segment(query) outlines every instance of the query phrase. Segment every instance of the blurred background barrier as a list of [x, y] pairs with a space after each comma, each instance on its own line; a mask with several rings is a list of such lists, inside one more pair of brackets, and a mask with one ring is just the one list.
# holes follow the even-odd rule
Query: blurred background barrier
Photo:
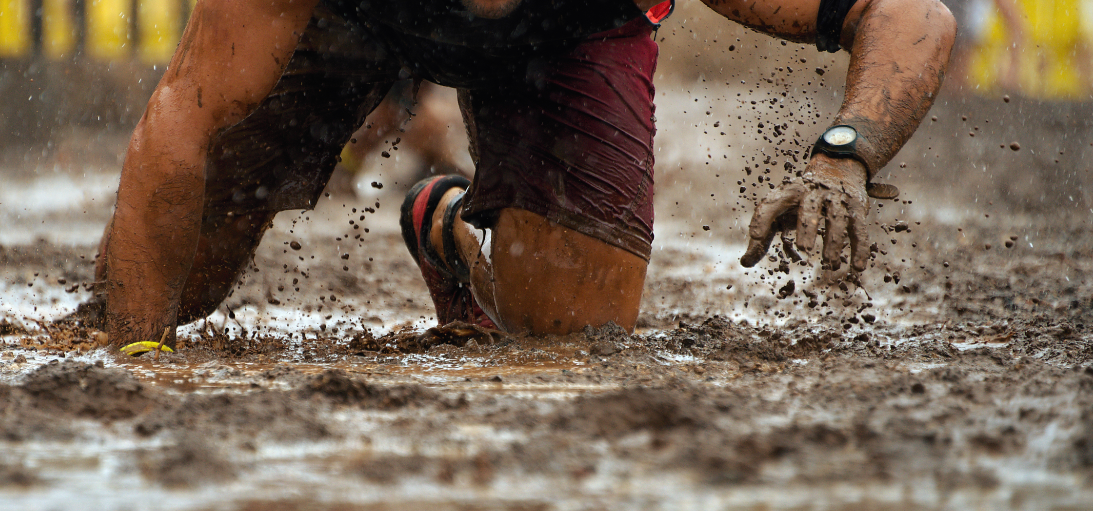
[[26, 148], [42, 146], [43, 154], [55, 152], [58, 141], [72, 139], [72, 132], [94, 132], [96, 137], [124, 136], [136, 123], [150, 94], [170, 59], [196, 0], [0, 0], [0, 112], [0, 149], [11, 149], [14, 154], [25, 153]]
[[41, 58], [58, 61], [81, 56], [97, 60], [139, 59], [141, 62], [163, 64], [169, 61], [196, 0], [0, 0], [0, 59]]
[[[196, 0], [0, 0], [0, 139], [0, 148], [47, 145], [73, 130], [90, 129], [105, 133], [126, 134], [138, 120], [147, 100], [176, 47]], [[1093, 87], [1093, 0], [943, 0], [957, 16], [960, 32], [945, 93], [961, 97], [996, 98], [1004, 94], [1051, 102], [1089, 102]], [[776, 41], [720, 19], [697, 0], [680, 0], [676, 12], [656, 34], [662, 50], [657, 75], [658, 87], [688, 86], [709, 81], [728, 83], [776, 54]], [[803, 46], [801, 55], [814, 63], [826, 58]], [[838, 67], [845, 65], [846, 54], [834, 57]], [[728, 49], [734, 43], [741, 51]]]

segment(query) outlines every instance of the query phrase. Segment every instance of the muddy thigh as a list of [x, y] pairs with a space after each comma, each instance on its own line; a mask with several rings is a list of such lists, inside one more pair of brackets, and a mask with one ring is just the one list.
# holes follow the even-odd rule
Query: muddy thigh
[[632, 332], [637, 318], [648, 262], [625, 250], [552, 222], [541, 216], [520, 209], [508, 208], [502, 210], [492, 234], [493, 291], [499, 323], [510, 332], [527, 331], [539, 334], [562, 334], [577, 331], [588, 325], [598, 326], [613, 322]]

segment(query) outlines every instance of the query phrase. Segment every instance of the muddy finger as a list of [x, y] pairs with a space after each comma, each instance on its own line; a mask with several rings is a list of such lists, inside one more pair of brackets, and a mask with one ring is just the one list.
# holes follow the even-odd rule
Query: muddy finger
[[806, 253], [810, 253], [814, 248], [822, 213], [822, 194], [816, 193], [811, 193], [806, 195], [802, 201], [798, 214], [797, 236], [796, 243], [797, 247]]
[[793, 240], [788, 235], [790, 230], [787, 228], [781, 230], [781, 241], [783, 250], [789, 259], [794, 262], [799, 262], [804, 259], [797, 251], [794, 247]]
[[752, 237], [745, 253], [741, 258], [741, 264], [745, 267], [752, 267], [765, 255], [776, 233], [769, 225], [764, 238], [758, 238]]
[[823, 262], [827, 264], [831, 270], [838, 270], [841, 266], [840, 257], [843, 249], [847, 242], [848, 218], [846, 206], [840, 199], [827, 201], [826, 227], [824, 237]]
[[799, 204], [800, 199], [804, 192], [804, 188], [798, 185], [793, 185], [777, 189], [773, 191], [758, 204], [749, 227], [749, 236], [753, 239], [762, 239], [767, 235], [767, 231], [771, 229], [780, 216], [791, 208]]
[[900, 191], [896, 186], [882, 183], [867, 183], [867, 195], [875, 199], [890, 200], [896, 199], [899, 195]]
[[864, 271], [868, 262], [870, 252], [868, 244], [868, 238], [866, 226], [866, 215], [865, 208], [860, 204], [851, 207], [849, 213], [849, 238], [851, 250], [851, 261], [852, 267], [855, 271], [860, 272]]
[[741, 264], [746, 267], [754, 266], [766, 253], [772, 241], [776, 231], [776, 222], [781, 215], [798, 204], [803, 187], [787, 187], [776, 190], [761, 202], [752, 218], [749, 228], [749, 245], [741, 260]]

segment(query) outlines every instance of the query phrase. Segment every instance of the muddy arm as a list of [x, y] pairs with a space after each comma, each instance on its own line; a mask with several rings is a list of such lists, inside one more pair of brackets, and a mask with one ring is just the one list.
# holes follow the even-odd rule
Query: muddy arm
[[[827, 223], [822, 261], [834, 270], [840, 266], [840, 255], [849, 238], [852, 266], [858, 271], [864, 270], [868, 255], [864, 216], [867, 211], [865, 182], [890, 160], [914, 132], [934, 101], [941, 84], [955, 36], [955, 19], [939, 0], [858, 0], [849, 12], [842, 26], [840, 43], [851, 55], [844, 102], [832, 124], [849, 124], [855, 126], [864, 139], [858, 146], [869, 168], [852, 159], [838, 159], [820, 155], [810, 162], [804, 182], [774, 190], [757, 208], [750, 230], [750, 245], [741, 263], [751, 267], [764, 255], [776, 231], [797, 223], [797, 246], [807, 252], [813, 248], [821, 214]], [[798, 42], [816, 41], [819, 0], [703, 0], [707, 5], [724, 16], [760, 31]]]
[[205, 157], [213, 134], [243, 119], [274, 88], [305, 27], [318, 0], [203, 0], [197, 4], [178, 48], [132, 136], [123, 167], [114, 217], [107, 235], [106, 261], [107, 307], [107, 332], [114, 346], [140, 341], [158, 341], [167, 329], [172, 344], [181, 291], [194, 258], [202, 215]]
[[[839, 42], [851, 55], [844, 102], [834, 122], [854, 124], [871, 143], [870, 172], [875, 173], [889, 161], [912, 134], [933, 103], [941, 84], [955, 36], [956, 22], [948, 10], [939, 0], [857, 0], [845, 19]], [[702, 0], [710, 7], [729, 18], [755, 29], [775, 36], [799, 42], [812, 43], [817, 39], [816, 24], [820, 0]]]

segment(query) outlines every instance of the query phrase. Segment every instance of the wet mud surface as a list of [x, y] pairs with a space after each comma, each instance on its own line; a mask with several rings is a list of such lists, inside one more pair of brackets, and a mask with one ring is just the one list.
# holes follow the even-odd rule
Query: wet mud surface
[[[789, 269], [768, 260], [762, 270], [719, 270], [735, 262], [685, 244], [666, 243], [656, 252], [639, 330], [635, 336], [610, 327], [559, 338], [529, 338], [463, 328], [432, 329], [424, 293], [392, 233], [377, 234], [369, 274], [316, 265], [307, 270], [313, 290], [285, 295], [279, 307], [262, 298], [279, 284], [251, 279], [228, 302], [238, 319], [222, 316], [191, 328], [178, 353], [129, 359], [99, 348], [97, 332], [26, 317], [5, 317], [0, 362], [0, 438], [5, 450], [0, 491], [11, 509], [47, 509], [83, 494], [104, 508], [145, 508], [149, 499], [171, 498], [162, 509], [439, 509], [810, 508], [960, 508], [973, 504], [1027, 509], [1082, 508], [1093, 500], [1093, 345], [1086, 227], [1071, 224], [1068, 230], [1035, 221], [1020, 228], [914, 222], [862, 280], [865, 290], [830, 284], [812, 268]], [[89, 248], [44, 244], [3, 249], [8, 286], [39, 287], [68, 298], [63, 288], [90, 276]], [[1039, 232], [1035, 247], [982, 248], [1011, 232]], [[396, 323], [364, 317], [369, 301], [385, 304]], [[258, 260], [258, 268], [274, 268], [292, 252], [269, 250]], [[312, 322], [279, 319], [286, 308], [299, 308]], [[789, 295], [784, 282], [791, 276], [800, 282]]]
[[[97, 237], [109, 215], [115, 169], [106, 164], [12, 171], [0, 210], [0, 502], [0, 509], [357, 509], [377, 510], [760, 509], [1089, 509], [1093, 503], [1093, 224], [1083, 169], [1093, 132], [1085, 123], [1087, 107], [944, 96], [884, 180], [902, 188], [902, 198], [873, 208], [873, 260], [856, 284], [774, 251], [753, 270], [739, 267], [753, 195], [793, 172], [793, 152], [765, 155], [777, 138], [811, 140], [819, 126], [759, 132], [774, 114], [720, 103], [697, 81], [691, 91], [659, 101], [657, 237], [636, 334], [609, 327], [558, 338], [513, 336], [456, 325], [437, 329], [426, 291], [399, 238], [395, 215], [405, 175], [393, 167], [362, 178], [387, 184], [359, 198], [329, 197], [314, 212], [281, 214], [232, 297], [210, 318], [180, 330], [179, 353], [127, 358], [103, 348], [101, 332], [57, 321], [88, 297]], [[775, 98], [796, 84], [751, 78], [743, 93]], [[787, 109], [828, 116], [835, 106], [799, 100]], [[44, 202], [57, 181], [73, 181], [81, 191]], [[703, 151], [680, 150], [695, 142]]]

